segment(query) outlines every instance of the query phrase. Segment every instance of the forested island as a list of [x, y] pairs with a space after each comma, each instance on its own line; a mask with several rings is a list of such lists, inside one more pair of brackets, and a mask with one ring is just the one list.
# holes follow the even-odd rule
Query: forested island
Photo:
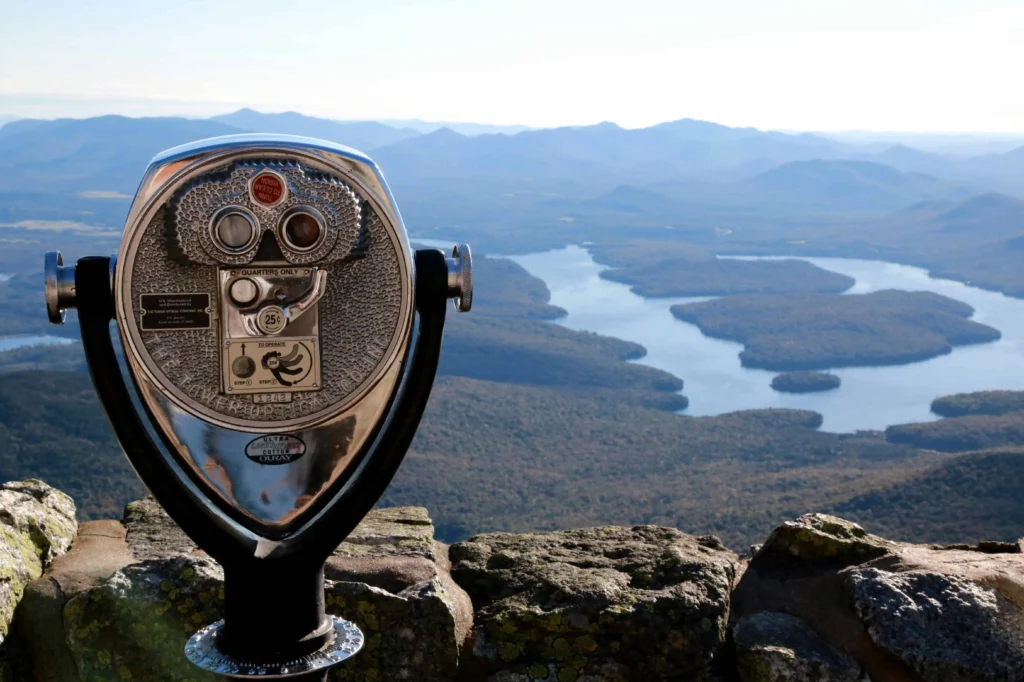
[[741, 342], [746, 346], [740, 355], [743, 366], [780, 371], [814, 370], [834, 367], [892, 365], [924, 360], [950, 352], [953, 346], [994, 341], [1002, 336], [997, 329], [969, 320], [974, 310], [968, 305], [934, 293], [885, 290], [868, 294], [839, 296], [818, 294], [741, 295], [673, 306], [671, 310], [676, 318], [695, 324], [708, 336]]
[[607, 244], [590, 246], [595, 261], [614, 267], [601, 273], [602, 278], [630, 285], [633, 292], [646, 297], [689, 296], [716, 296], [753, 293], [841, 293], [855, 284], [854, 278], [820, 268], [806, 261], [795, 259], [769, 260], [747, 260], [715, 257], [697, 246], [660, 242], [633, 241], [625, 244]]
[[932, 404], [932, 411], [945, 417], [938, 421], [890, 426], [886, 431], [887, 439], [891, 442], [946, 452], [959, 452], [1024, 444], [1024, 391], [985, 391], [981, 392], [958, 394], [937, 398]]
[[970, 415], [999, 415], [1019, 411], [1024, 411], [1024, 391], [1018, 391], [998, 390], [956, 394], [935, 399], [931, 405], [931, 411], [943, 417], [956, 417]]
[[811, 371], [804, 371], [800, 372], [788, 372], [777, 375], [771, 382], [771, 388], [779, 392], [792, 393], [807, 393], [831, 390], [838, 388], [841, 383], [840, 378], [834, 374]]

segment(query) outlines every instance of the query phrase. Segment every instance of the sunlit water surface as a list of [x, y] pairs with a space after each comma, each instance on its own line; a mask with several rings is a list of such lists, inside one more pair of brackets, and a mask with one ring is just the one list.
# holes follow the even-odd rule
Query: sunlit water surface
[[993, 343], [955, 348], [951, 354], [925, 361], [899, 366], [833, 369], [843, 382], [838, 390], [807, 394], [780, 394], [769, 387], [775, 372], [741, 367], [738, 355], [742, 344], [705, 337], [696, 326], [673, 318], [669, 309], [674, 304], [708, 299], [704, 298], [644, 298], [631, 292], [628, 286], [599, 278], [599, 273], [607, 268], [594, 262], [587, 250], [575, 246], [553, 251], [510, 258], [544, 281], [551, 291], [551, 303], [569, 311], [558, 323], [574, 330], [590, 331], [639, 343], [647, 349], [647, 355], [637, 362], [670, 372], [685, 382], [684, 394], [690, 399], [689, 415], [712, 415], [749, 408], [783, 407], [815, 410], [824, 416], [823, 430], [847, 432], [863, 429], [884, 429], [887, 425], [936, 419], [928, 408], [935, 397], [952, 393], [996, 389], [1024, 390], [1024, 301], [947, 280], [929, 278], [924, 269], [880, 261], [833, 258], [805, 258], [819, 267], [853, 277], [857, 284], [847, 293], [856, 294], [886, 289], [932, 291], [971, 305], [976, 310], [973, 319], [1001, 330], [1003, 339]]

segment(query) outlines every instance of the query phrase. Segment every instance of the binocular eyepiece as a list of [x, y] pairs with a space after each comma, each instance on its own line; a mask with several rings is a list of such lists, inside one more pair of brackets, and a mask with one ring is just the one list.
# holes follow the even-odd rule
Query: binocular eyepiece
[[[115, 432], [136, 471], [171, 517], [225, 569], [225, 620], [199, 631], [185, 651], [201, 667], [234, 677], [313, 674], [357, 652], [363, 637], [353, 624], [324, 614], [322, 566], [326, 558], [372, 507], [393, 477], [418, 425], [436, 372], [447, 299], [466, 312], [472, 306], [472, 257], [468, 245], [458, 244], [449, 257], [437, 250], [412, 251], [402, 219], [380, 171], [366, 155], [328, 142], [295, 137], [242, 135], [211, 139], [165, 151], [152, 161], [134, 198], [116, 258], [86, 258], [66, 267], [58, 251], [45, 255], [46, 303], [50, 322], [63, 323], [66, 309], [77, 308], [89, 370]], [[118, 363], [108, 325], [115, 320], [125, 368]]]

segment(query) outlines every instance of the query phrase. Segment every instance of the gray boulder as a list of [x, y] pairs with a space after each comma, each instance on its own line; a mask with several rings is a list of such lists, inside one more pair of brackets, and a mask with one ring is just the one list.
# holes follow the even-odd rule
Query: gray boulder
[[775, 612], [763, 612], [740, 619], [733, 629], [737, 668], [741, 682], [855, 682], [861, 678], [860, 666], [851, 656], [832, 647], [802, 620], [787, 614]]
[[10, 482], [0, 485], [0, 644], [6, 639], [17, 607], [22, 598], [26, 586], [41, 575], [44, 569], [55, 559], [67, 551], [76, 535], [75, 505], [71, 498], [41, 481], [33, 479], [21, 482]]
[[1024, 557], [1016, 543], [981, 542], [977, 545], [925, 546], [886, 541], [843, 519], [815, 514], [779, 526], [755, 555], [732, 593], [733, 619], [738, 625], [748, 616], [766, 611], [784, 612], [800, 618], [830, 646], [851, 655], [873, 682], [1001, 682], [1024, 679]]
[[[222, 617], [224, 577], [219, 566], [192, 543], [151, 499], [128, 504], [123, 523], [108, 521], [85, 523], [73, 549], [28, 588], [18, 625], [31, 652], [35, 679], [40, 682], [108, 681], [196, 681], [221, 679], [201, 672], [186, 661], [182, 652], [187, 638], [199, 628]], [[446, 548], [433, 541], [433, 526], [425, 511], [417, 507], [373, 511], [352, 535], [353, 543], [343, 543], [329, 562], [326, 590], [328, 612], [354, 621], [367, 634], [364, 650], [332, 671], [331, 679], [450, 680], [455, 675], [472, 617], [468, 598], [448, 576]], [[383, 569], [388, 562], [417, 565], [416, 572]]]
[[641, 526], [632, 528], [606, 527], [537, 534], [488, 533], [451, 547], [454, 578], [470, 595], [476, 608], [473, 664], [468, 679], [512, 680], [543, 679], [570, 682], [640, 679], [693, 679], [704, 674], [724, 642], [732, 587], [738, 558], [713, 537], [693, 537], [671, 528]]
[[854, 607], [876, 645], [897, 656], [929, 682], [973, 682], [1001, 680], [1024, 680], [1024, 612], [990, 585], [979, 584], [962, 577], [932, 572], [895, 573], [868, 568], [849, 573], [847, 584], [853, 598]]

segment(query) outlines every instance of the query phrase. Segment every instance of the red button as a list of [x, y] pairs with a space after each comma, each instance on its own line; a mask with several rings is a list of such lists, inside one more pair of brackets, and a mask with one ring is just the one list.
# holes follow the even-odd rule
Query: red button
[[256, 177], [253, 181], [251, 187], [251, 193], [255, 201], [265, 205], [272, 205], [278, 202], [284, 194], [284, 186], [280, 178], [267, 172]]

